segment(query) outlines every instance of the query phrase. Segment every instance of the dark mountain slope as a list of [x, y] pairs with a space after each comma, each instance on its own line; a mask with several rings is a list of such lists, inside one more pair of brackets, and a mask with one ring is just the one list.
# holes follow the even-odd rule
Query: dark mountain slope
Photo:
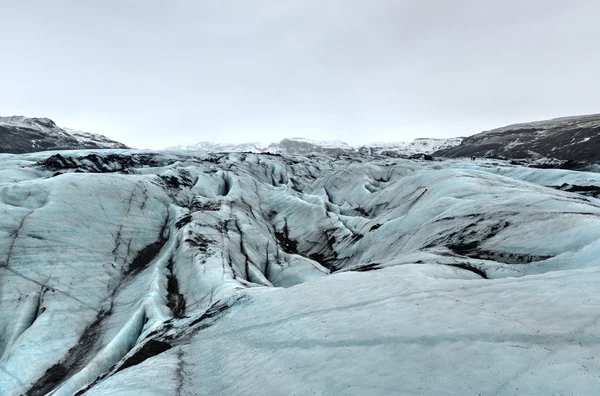
[[516, 159], [521, 158], [538, 158], [545, 157], [566, 160], [590, 162], [600, 162], [600, 114], [563, 118], [529, 123], [517, 124], [484, 132], [465, 138], [459, 146], [437, 151], [434, 155], [444, 157], [495, 157]]
[[45, 118], [29, 118], [17, 116], [11, 117], [0, 117], [0, 153], [25, 153], [52, 150], [93, 149], [126, 149], [128, 147], [121, 143], [109, 139], [101, 135], [94, 134], [71, 130], [65, 130], [57, 126], [52, 120]]

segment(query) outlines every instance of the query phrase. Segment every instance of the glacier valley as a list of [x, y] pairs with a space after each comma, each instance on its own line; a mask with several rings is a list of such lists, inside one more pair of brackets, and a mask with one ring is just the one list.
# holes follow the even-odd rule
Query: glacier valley
[[185, 151], [90, 150], [0, 155], [0, 395], [105, 396], [290, 395], [597, 395], [600, 385], [600, 173], [535, 168], [493, 159], [424, 161], [363, 154], [315, 155], [286, 155], [251, 153], [203, 154]]

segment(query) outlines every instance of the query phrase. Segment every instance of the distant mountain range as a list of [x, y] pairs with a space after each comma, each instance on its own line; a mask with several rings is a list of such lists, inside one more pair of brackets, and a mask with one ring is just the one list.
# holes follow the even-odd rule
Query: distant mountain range
[[[600, 114], [596, 114], [517, 124], [495, 129], [464, 138], [436, 139], [421, 138], [410, 142], [372, 143], [359, 146], [352, 146], [342, 141], [319, 141], [302, 138], [288, 138], [276, 143], [265, 144], [256, 142], [232, 144], [223, 144], [211, 142], [202, 142], [190, 145], [174, 146], [166, 149], [171, 151], [184, 150], [203, 152], [241, 152], [285, 154], [292, 155], [320, 154], [327, 155], [350, 155], [355, 154], [400, 157], [416, 157], [429, 156], [454, 158], [461, 157], [477, 157], [515, 159], [537, 159], [551, 158], [563, 161], [574, 161], [592, 163], [600, 163]], [[29, 118], [18, 116], [0, 117], [0, 153], [21, 153], [54, 150], [91, 149], [127, 149], [127, 146], [101, 135], [58, 127], [52, 120], [45, 118]]]
[[555, 158], [561, 160], [588, 162], [600, 162], [600, 114], [561, 118], [544, 121], [517, 124], [487, 131], [465, 138], [460, 145], [438, 150], [434, 155], [444, 157], [491, 157], [511, 159], [540, 158]]
[[372, 143], [354, 147], [342, 141], [318, 141], [300, 138], [285, 139], [278, 143], [265, 144], [257, 143], [229, 144], [218, 144], [204, 141], [193, 145], [169, 147], [170, 150], [190, 150], [204, 152], [264, 152], [305, 155], [311, 153], [334, 155], [354, 153], [403, 157], [417, 156], [423, 154], [449, 158], [468, 157], [477, 157], [515, 159], [530, 159], [553, 158], [558, 160], [600, 163], [600, 114], [595, 114], [516, 124], [484, 132], [465, 138], [435, 139], [420, 138], [412, 142]]
[[71, 129], [58, 127], [53, 121], [47, 118], [30, 118], [19, 116], [12, 116], [10, 117], [0, 117], [0, 153], [23, 153], [53, 150], [88, 149], [124, 149], [128, 148], [127, 146], [101, 135], [79, 131]]
[[360, 146], [352, 146], [342, 141], [319, 141], [301, 138], [287, 138], [277, 143], [265, 144], [258, 143], [222, 144], [207, 142], [201, 142], [193, 145], [168, 147], [168, 150], [188, 150], [204, 152], [252, 152], [256, 153], [265, 152], [283, 154], [302, 155], [314, 153], [319, 153], [329, 155], [336, 155], [354, 153], [396, 156], [407, 156], [421, 154], [431, 154], [436, 151], [459, 145], [463, 138], [437, 139], [431, 139], [423, 138], [417, 139], [412, 142], [372, 143]]
[[[413, 142], [373, 143], [360, 146], [352, 146], [342, 141], [319, 141], [302, 138], [288, 138], [276, 143], [265, 144], [256, 142], [229, 144], [225, 144], [210, 142], [202, 142], [194, 144], [170, 147], [166, 150], [186, 150], [204, 152], [250, 152], [259, 153], [264, 152], [280, 154], [301, 155], [317, 153], [328, 155], [336, 155], [358, 153], [376, 155], [399, 156], [406, 156], [422, 154], [428, 154], [460, 144], [463, 138], [439, 139], [417, 139]], [[101, 135], [65, 128], [58, 127], [55, 122], [47, 118], [29, 118], [21, 116], [0, 117], [0, 153], [23, 153], [54, 150], [96, 149], [127, 149], [130, 147]]]

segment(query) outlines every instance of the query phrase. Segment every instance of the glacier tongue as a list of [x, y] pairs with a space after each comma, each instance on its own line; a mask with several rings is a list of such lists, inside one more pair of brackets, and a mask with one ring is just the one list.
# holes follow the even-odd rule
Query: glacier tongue
[[0, 395], [133, 395], [338, 394], [359, 395], [410, 394], [547, 394], [565, 392], [589, 394], [600, 386], [598, 357], [600, 254], [600, 200], [560, 189], [566, 185], [600, 186], [600, 174], [525, 168], [501, 162], [452, 160], [440, 162], [373, 158], [358, 154], [334, 158], [241, 153], [200, 155], [196, 153], [108, 150], [0, 156]]

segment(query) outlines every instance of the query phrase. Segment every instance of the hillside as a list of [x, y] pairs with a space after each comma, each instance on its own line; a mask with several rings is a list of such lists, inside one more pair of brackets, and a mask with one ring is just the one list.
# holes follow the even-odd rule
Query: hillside
[[600, 159], [600, 114], [595, 115], [561, 118], [550, 120], [512, 125], [484, 132], [465, 138], [460, 145], [438, 151], [434, 154], [438, 156], [455, 158], [460, 157], [489, 157], [514, 159], [533, 158], [553, 158], [564, 160], [599, 163]]
[[123, 149], [128, 147], [123, 144], [112, 140], [100, 135], [69, 129], [64, 129], [59, 127], [51, 120], [47, 118], [30, 118], [19, 116], [14, 116], [10, 117], [0, 117], [0, 153], [25, 153], [52, 150], [93, 149]]

